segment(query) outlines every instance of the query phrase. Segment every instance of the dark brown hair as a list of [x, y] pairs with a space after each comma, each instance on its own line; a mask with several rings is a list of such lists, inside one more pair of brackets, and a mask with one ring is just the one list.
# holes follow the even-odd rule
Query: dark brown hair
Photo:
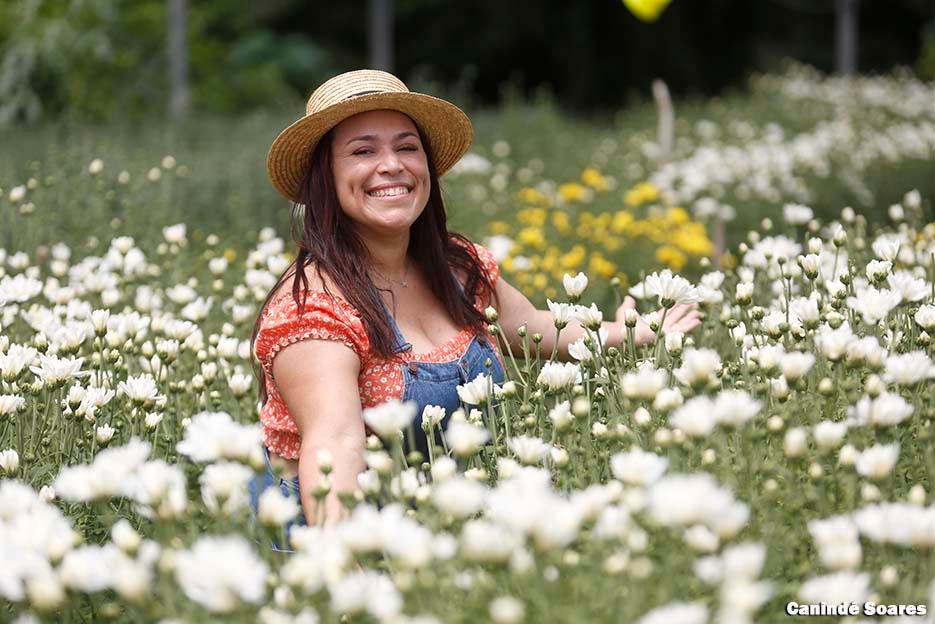
[[[373, 352], [382, 358], [399, 361], [394, 349], [394, 335], [391, 320], [385, 313], [378, 290], [369, 277], [370, 258], [366, 247], [354, 228], [354, 222], [342, 211], [335, 188], [331, 162], [333, 131], [329, 131], [317, 144], [311, 155], [292, 215], [292, 235], [298, 246], [297, 258], [282, 273], [261, 307], [252, 334], [250, 346], [254, 346], [264, 313], [272, 297], [294, 269], [292, 295], [301, 315], [310, 288], [305, 268], [313, 262], [327, 294], [332, 295], [321, 273], [327, 274], [349, 304], [359, 312]], [[431, 290], [457, 325], [479, 333], [485, 330], [487, 322], [483, 314], [473, 304], [479, 295], [482, 301], [495, 294], [491, 280], [470, 241], [463, 235], [446, 230], [446, 213], [431, 149], [419, 130], [429, 169], [430, 191], [426, 207], [411, 227], [408, 255], [426, 277]], [[267, 396], [264, 376], [258, 371], [261, 400], [265, 403]], [[461, 271], [466, 277], [463, 293], [459, 286], [453, 270]]]

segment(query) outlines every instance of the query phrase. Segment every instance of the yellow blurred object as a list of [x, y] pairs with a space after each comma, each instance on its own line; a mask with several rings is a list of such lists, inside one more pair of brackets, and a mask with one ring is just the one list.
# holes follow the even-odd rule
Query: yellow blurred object
[[547, 206], [551, 205], [551, 201], [548, 197], [538, 190], [530, 187], [523, 187], [518, 193], [518, 198], [521, 203], [542, 206]]
[[652, 184], [647, 182], [640, 182], [624, 194], [624, 203], [629, 206], [639, 206], [646, 203], [655, 201], [659, 199], [659, 188]]
[[737, 265], [737, 257], [730, 252], [726, 251], [721, 255], [720, 262], [721, 268], [728, 270], [735, 268]]
[[489, 229], [492, 235], [504, 235], [510, 233], [511, 227], [509, 223], [502, 221], [494, 221], [489, 224]]
[[610, 278], [616, 274], [617, 268], [615, 264], [603, 257], [603, 255], [599, 252], [594, 252], [591, 256], [589, 264], [588, 273], [595, 274], [605, 278]]
[[593, 192], [585, 186], [575, 182], [562, 184], [558, 189], [558, 194], [565, 202], [585, 202], [590, 201], [593, 197]]
[[666, 219], [672, 224], [678, 225], [688, 223], [690, 220], [690, 216], [684, 208], [678, 207], [670, 207], [666, 213]]
[[664, 245], [656, 249], [655, 256], [658, 261], [665, 264], [674, 271], [678, 271], [685, 267], [687, 260], [686, 255], [678, 249], [669, 245]]
[[547, 217], [546, 209], [540, 208], [525, 208], [517, 212], [517, 220], [522, 224], [528, 226], [532, 226], [541, 228], [545, 225]]
[[653, 22], [657, 20], [670, 3], [671, 0], [623, 0], [623, 4], [640, 20], [646, 22]]
[[607, 191], [610, 185], [606, 177], [605, 177], [596, 169], [592, 167], [588, 167], [582, 172], [581, 181], [592, 188], [599, 191]]
[[546, 245], [545, 237], [543, 231], [537, 227], [532, 226], [521, 229], [518, 234], [516, 240], [520, 243], [524, 245], [538, 249], [543, 249]]
[[233, 262], [237, 256], [237, 252], [232, 248], [226, 248], [222, 256], [229, 262]]
[[561, 210], [557, 210], [552, 213], [552, 224], [560, 234], [569, 234], [572, 230], [569, 217], [567, 213]]

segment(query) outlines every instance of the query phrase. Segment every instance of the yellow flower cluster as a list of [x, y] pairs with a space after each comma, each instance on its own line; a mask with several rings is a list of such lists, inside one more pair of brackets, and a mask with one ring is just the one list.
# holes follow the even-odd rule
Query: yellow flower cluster
[[650, 183], [639, 183], [624, 194], [624, 203], [631, 208], [595, 213], [580, 206], [586, 196], [613, 187], [613, 181], [591, 167], [581, 174], [582, 183], [574, 182], [560, 185], [554, 200], [531, 186], [520, 190], [518, 197], [524, 206], [516, 213], [516, 226], [502, 220], [489, 223], [490, 234], [512, 237], [514, 244], [508, 256], [501, 264], [506, 273], [512, 275], [520, 289], [528, 295], [541, 294], [554, 299], [558, 292], [556, 286], [565, 274], [583, 271], [595, 277], [627, 279], [622, 270], [636, 272], [642, 269], [653, 269], [652, 262], [679, 271], [686, 267], [692, 257], [709, 256], [714, 249], [703, 224], [693, 221], [689, 213], [681, 207], [664, 207], [656, 205], [636, 211], [632, 208], [657, 201], [660, 196], [659, 189]]

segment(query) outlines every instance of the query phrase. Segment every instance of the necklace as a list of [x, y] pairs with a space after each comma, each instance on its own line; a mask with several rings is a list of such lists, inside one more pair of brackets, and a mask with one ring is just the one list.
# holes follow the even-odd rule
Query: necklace
[[407, 279], [409, 266], [408, 261], [407, 261], [403, 276], [401, 281], [392, 279], [373, 269], [374, 273], [386, 281], [394, 283], [399, 285], [404, 288], [408, 288], [408, 283]]

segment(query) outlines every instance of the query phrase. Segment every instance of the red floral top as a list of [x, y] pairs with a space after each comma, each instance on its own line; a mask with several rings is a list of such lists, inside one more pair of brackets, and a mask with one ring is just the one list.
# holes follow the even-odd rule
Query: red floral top
[[[369, 339], [358, 311], [344, 299], [331, 296], [321, 291], [309, 291], [304, 310], [301, 316], [289, 289], [282, 289], [269, 303], [263, 315], [255, 343], [255, 353], [262, 367], [267, 391], [267, 400], [260, 410], [263, 440], [269, 449], [284, 458], [298, 459], [301, 438], [296, 425], [276, 387], [272, 374], [273, 360], [282, 349], [296, 342], [313, 339], [340, 341], [357, 354], [361, 363], [358, 384], [362, 408], [373, 407], [393, 398], [401, 399], [404, 391], [403, 375], [399, 365], [370, 352]], [[470, 329], [465, 329], [427, 353], [402, 352], [402, 361], [447, 362], [461, 358], [474, 335]], [[493, 285], [499, 277], [499, 268], [491, 252], [475, 242], [475, 249]], [[475, 303], [477, 309], [482, 310], [489, 304], [489, 297], [483, 301], [480, 295]], [[497, 349], [498, 356], [503, 364], [502, 356]]]

